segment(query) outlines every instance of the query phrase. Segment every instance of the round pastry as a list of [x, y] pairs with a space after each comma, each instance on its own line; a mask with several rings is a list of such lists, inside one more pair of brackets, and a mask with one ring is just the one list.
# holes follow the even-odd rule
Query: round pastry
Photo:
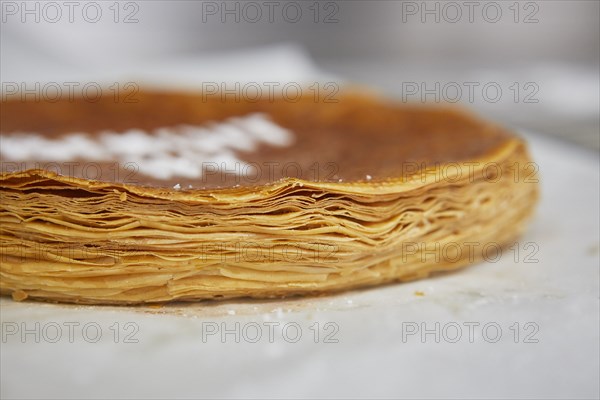
[[0, 178], [1, 292], [19, 300], [26, 298], [97, 304], [126, 304], [242, 297], [266, 298], [324, 293], [426, 277], [434, 272], [451, 270], [485, 259], [493, 259], [522, 232], [538, 196], [537, 171], [522, 140], [510, 132], [455, 108], [407, 105], [380, 98], [347, 92], [334, 100], [319, 97], [234, 99], [198, 94], [143, 91], [132, 102], [117, 102], [108, 97], [93, 102], [80, 98], [52, 101], [2, 101], [0, 151], [2, 167]]

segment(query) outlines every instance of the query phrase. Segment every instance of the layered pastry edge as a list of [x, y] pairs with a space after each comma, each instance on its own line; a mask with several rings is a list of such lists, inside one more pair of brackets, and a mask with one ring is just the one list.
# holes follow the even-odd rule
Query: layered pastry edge
[[[505, 140], [478, 156], [429, 167], [404, 176], [336, 182], [286, 178], [262, 185], [203, 189], [179, 189], [92, 180], [57, 174], [47, 170], [33, 169], [0, 173], [2, 266], [0, 270], [0, 292], [19, 300], [30, 298], [51, 301], [96, 304], [137, 304], [247, 297], [266, 298], [328, 293], [426, 277], [437, 272], [452, 270], [485, 259], [484, 247], [502, 248], [511, 244], [523, 231], [538, 198], [537, 171], [526, 169], [532, 162], [524, 142], [507, 131]], [[486, 128], [491, 124], [477, 120]], [[460, 257], [453, 253], [462, 248]]]

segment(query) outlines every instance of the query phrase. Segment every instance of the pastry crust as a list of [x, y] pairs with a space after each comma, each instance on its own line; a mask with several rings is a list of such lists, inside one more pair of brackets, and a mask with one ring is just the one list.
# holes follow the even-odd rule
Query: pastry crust
[[[54, 301], [99, 304], [129, 304], [245, 297], [266, 298], [325, 293], [422, 278], [494, 257], [494, 252], [516, 240], [532, 213], [538, 196], [537, 173], [523, 141], [507, 131], [458, 110], [408, 106], [354, 94], [344, 96], [338, 104], [328, 105], [307, 98], [293, 105], [281, 101], [227, 105], [202, 101], [201, 117], [194, 114], [192, 104], [200, 104], [201, 96], [145, 92], [136, 112], [127, 112], [132, 126], [148, 124], [148, 129], [175, 123], [198, 123], [259, 111], [297, 134], [297, 143], [286, 149], [264, 149], [242, 156], [255, 160], [293, 159], [295, 150], [302, 166], [333, 161], [340, 166], [335, 176], [316, 179], [305, 176], [270, 176], [257, 183], [203, 182], [188, 189], [188, 182], [199, 181], [177, 177], [165, 182], [142, 175], [137, 182], [87, 179], [76, 172], [69, 175], [55, 173], [48, 168], [29, 168], [35, 160], [24, 160], [20, 167], [0, 174], [1, 292], [20, 300], [26, 297]], [[127, 128], [118, 105], [101, 105], [105, 118], [84, 118], [70, 127], [62, 113], [81, 116], [80, 104], [34, 105], [3, 103], [1, 132], [34, 131], [50, 137], [79, 128], [94, 132], [106, 129], [102, 124]], [[322, 127], [334, 147], [352, 150], [360, 155], [316, 149], [312, 159], [297, 149], [313, 145], [315, 127]], [[171, 101], [188, 111], [174, 110], [152, 122], [140, 119], [161, 101]], [[47, 121], [24, 122], [24, 113], [45, 116]], [[402, 143], [408, 148], [399, 150], [397, 160], [386, 152]], [[306, 126], [300, 124], [312, 115], [313, 121]], [[371, 147], [380, 153], [363, 154]], [[14, 165], [3, 154], [3, 164]]]

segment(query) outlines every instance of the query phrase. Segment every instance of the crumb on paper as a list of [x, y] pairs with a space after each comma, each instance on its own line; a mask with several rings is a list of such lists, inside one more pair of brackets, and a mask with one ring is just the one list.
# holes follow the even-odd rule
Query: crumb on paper
[[15, 301], [21, 301], [25, 300], [28, 296], [28, 295], [25, 291], [21, 290], [16, 290], [12, 292], [12, 299]]
[[421, 291], [415, 291], [414, 294], [415, 296], [419, 296], [420, 297], [425, 296], [425, 292]]
[[236, 314], [235, 310], [229, 310], [228, 309], [227, 314], [232, 315], [236, 315]]

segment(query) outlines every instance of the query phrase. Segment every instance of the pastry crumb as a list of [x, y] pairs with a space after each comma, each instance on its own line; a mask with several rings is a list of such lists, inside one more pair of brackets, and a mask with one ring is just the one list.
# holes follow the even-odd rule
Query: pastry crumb
[[415, 291], [414, 294], [415, 296], [419, 296], [420, 297], [425, 296], [425, 293], [422, 291]]
[[14, 290], [16, 291], [12, 292], [12, 299], [15, 301], [21, 301], [25, 300], [28, 296], [28, 295], [25, 291], [21, 290]]
[[125, 201], [127, 200], [127, 194], [126, 192], [122, 192], [119, 196], [120, 201], [124, 202]]

